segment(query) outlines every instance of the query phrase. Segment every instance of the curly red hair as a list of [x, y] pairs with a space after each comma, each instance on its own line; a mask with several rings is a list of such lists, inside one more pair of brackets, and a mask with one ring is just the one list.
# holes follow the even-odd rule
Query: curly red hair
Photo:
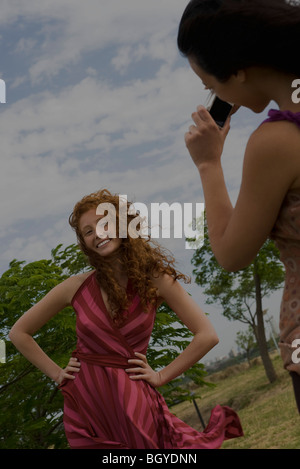
[[[157, 291], [152, 281], [153, 276], [158, 276], [165, 273], [171, 276], [174, 280], [183, 279], [185, 283], [190, 283], [190, 278], [175, 269], [175, 261], [174, 257], [157, 243], [153, 242], [150, 237], [139, 237], [135, 238], [128, 235], [126, 238], [122, 238], [122, 242], [118, 250], [118, 258], [124, 271], [129, 279], [134, 290], [140, 297], [143, 306], [147, 311], [150, 306], [156, 306], [157, 302]], [[75, 205], [74, 209], [69, 218], [69, 223], [76, 233], [79, 246], [86, 255], [91, 266], [95, 268], [97, 281], [105, 291], [108, 296], [108, 302], [117, 320], [120, 320], [124, 311], [128, 308], [128, 300], [126, 292], [115, 279], [114, 271], [111, 265], [109, 256], [100, 256], [86, 247], [82, 234], [79, 227], [80, 218], [84, 213], [92, 208], [96, 207], [101, 203], [108, 203], [113, 204], [116, 210], [116, 227], [118, 236], [119, 216], [119, 204], [120, 198], [118, 194], [112, 194], [106, 189], [93, 193], [84, 197]], [[132, 203], [127, 201], [127, 234], [129, 222], [137, 217], [137, 214], [129, 214], [128, 210]]]

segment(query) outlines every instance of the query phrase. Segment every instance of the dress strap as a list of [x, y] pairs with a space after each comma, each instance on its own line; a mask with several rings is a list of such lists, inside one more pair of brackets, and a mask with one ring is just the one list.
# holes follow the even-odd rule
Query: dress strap
[[300, 129], [300, 112], [295, 113], [291, 111], [287, 110], [283, 111], [279, 110], [271, 109], [268, 113], [269, 118], [262, 122], [264, 123], [269, 122], [273, 122], [277, 121], [286, 120], [296, 124]]

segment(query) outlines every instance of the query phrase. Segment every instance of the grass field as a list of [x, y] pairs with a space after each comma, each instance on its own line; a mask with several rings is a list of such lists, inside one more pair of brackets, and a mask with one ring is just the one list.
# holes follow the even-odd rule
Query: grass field
[[[244, 437], [224, 442], [222, 449], [300, 449], [300, 416], [297, 410], [290, 376], [282, 367], [282, 362], [277, 352], [272, 355], [272, 360], [278, 377], [277, 381], [271, 384], [266, 377], [264, 369], [260, 359], [254, 359], [250, 368], [247, 363], [233, 366], [208, 377], [206, 381], [214, 382], [216, 386], [212, 388], [204, 387], [197, 391], [201, 395], [201, 399], [195, 399], [205, 423], [208, 423], [211, 410], [217, 404], [230, 406], [238, 413], [243, 427]], [[184, 402], [171, 408], [171, 411], [188, 424], [200, 431], [204, 430], [192, 402]]]

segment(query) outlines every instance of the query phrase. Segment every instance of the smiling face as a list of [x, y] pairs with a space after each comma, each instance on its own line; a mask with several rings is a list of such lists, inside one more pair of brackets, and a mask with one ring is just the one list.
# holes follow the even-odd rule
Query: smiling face
[[104, 226], [101, 226], [101, 220], [105, 217], [96, 214], [96, 207], [83, 213], [80, 218], [79, 225], [79, 229], [85, 244], [88, 250], [95, 252], [101, 256], [107, 256], [115, 253], [122, 243], [122, 239], [110, 237], [108, 231], [108, 223], [104, 224]]

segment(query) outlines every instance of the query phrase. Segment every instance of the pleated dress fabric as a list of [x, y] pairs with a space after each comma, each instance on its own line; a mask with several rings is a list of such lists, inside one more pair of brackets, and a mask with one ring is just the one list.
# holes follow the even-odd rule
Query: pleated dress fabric
[[189, 426], [170, 412], [161, 394], [144, 380], [132, 381], [125, 369], [129, 368], [128, 359], [135, 358], [134, 352], [146, 354], [155, 318], [155, 310], [148, 312], [143, 311], [138, 295], [134, 294], [129, 284], [127, 292], [132, 300], [121, 326], [116, 325], [106, 309], [94, 272], [83, 283], [73, 298], [72, 304], [76, 313], [77, 346], [73, 354], [81, 363], [81, 369], [74, 380], [64, 380], [60, 386], [64, 399], [64, 421], [65, 431], [70, 447], [74, 449], [215, 449], [220, 448], [224, 440], [237, 437], [243, 434], [238, 416], [231, 408], [224, 406], [216, 406], [212, 411], [209, 423], [204, 432], [199, 432]]

